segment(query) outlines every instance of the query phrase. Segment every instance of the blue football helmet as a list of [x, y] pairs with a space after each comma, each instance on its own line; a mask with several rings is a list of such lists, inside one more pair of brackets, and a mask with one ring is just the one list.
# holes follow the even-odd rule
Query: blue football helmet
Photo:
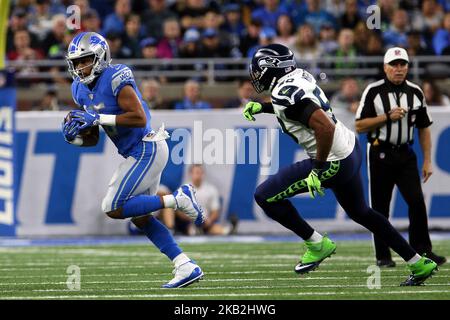
[[[69, 66], [68, 70], [74, 80], [77, 80], [84, 84], [89, 84], [109, 66], [111, 62], [111, 56], [109, 46], [104, 37], [97, 33], [93, 32], [82, 32], [73, 38], [68, 48], [68, 52], [66, 56], [66, 60]], [[74, 60], [75, 60], [89, 56], [93, 56], [93, 63], [85, 68], [92, 66], [91, 73], [87, 76], [83, 76], [82, 69], [75, 69]]]
[[276, 83], [280, 78], [296, 69], [296, 63], [293, 52], [288, 48], [279, 44], [271, 44], [260, 48], [255, 53], [249, 66], [249, 72], [253, 86], [258, 93], [268, 90], [271, 91]]

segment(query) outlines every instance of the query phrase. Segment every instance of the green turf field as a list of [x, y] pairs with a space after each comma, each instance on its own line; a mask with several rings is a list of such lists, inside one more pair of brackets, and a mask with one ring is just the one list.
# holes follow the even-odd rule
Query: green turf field
[[[337, 253], [322, 263], [319, 269], [307, 275], [299, 276], [292, 271], [303, 249], [299, 244], [275, 242], [259, 243], [230, 243], [182, 244], [184, 250], [202, 266], [206, 278], [188, 288], [167, 290], [159, 287], [171, 278], [172, 264], [151, 245], [114, 245], [51, 247], [0, 247], [0, 299], [6, 299], [204, 299], [372, 299], [450, 299], [450, 263], [441, 267], [439, 272], [422, 287], [399, 287], [399, 283], [408, 277], [409, 272], [399, 257], [395, 256], [397, 267], [393, 269], [381, 269], [381, 289], [367, 289], [368, 266], [373, 264], [372, 246], [369, 241], [352, 242], [345, 241], [337, 243]], [[66, 281], [68, 276], [66, 270], [69, 265], [78, 265], [81, 269], [81, 291], [71, 291], [67, 289]], [[450, 250], [450, 240], [433, 241], [436, 252], [448, 254]]]

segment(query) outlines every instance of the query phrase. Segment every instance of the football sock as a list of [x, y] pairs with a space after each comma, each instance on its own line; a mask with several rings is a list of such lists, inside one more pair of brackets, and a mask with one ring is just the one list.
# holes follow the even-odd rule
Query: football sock
[[417, 262], [421, 259], [421, 256], [417, 254], [409, 260], [406, 262], [409, 264], [413, 264]]
[[314, 232], [310, 238], [305, 241], [312, 242], [321, 242], [323, 238], [323, 236], [319, 233], [315, 231]]
[[172, 260], [176, 268], [183, 264], [187, 262], [191, 261], [187, 255], [183, 253], [181, 253], [178, 255]]
[[128, 218], [132, 217], [141, 216], [161, 209], [164, 207], [162, 202], [159, 196], [155, 195], [149, 196], [151, 195], [139, 195], [130, 199], [124, 204], [122, 214], [124, 218]]
[[164, 207], [167, 208], [175, 208], [176, 206], [176, 202], [175, 197], [171, 194], [169, 195], [164, 195], [163, 197]]
[[[150, 216], [147, 223], [143, 229], [144, 233], [153, 244], [164, 254], [171, 260], [175, 262], [174, 260], [183, 253], [175, 241], [171, 233], [162, 223], [152, 216]], [[183, 258], [179, 258], [179, 262]]]

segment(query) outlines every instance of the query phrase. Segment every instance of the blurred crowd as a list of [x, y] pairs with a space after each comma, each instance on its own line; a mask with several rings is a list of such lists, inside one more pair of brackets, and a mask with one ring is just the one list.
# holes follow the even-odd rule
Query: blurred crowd
[[[397, 46], [407, 48], [410, 57], [421, 55], [450, 55], [450, 0], [266, 0], [223, 1], [203, 0], [141, 0], [11, 0], [12, 4], [7, 37], [7, 59], [20, 61], [39, 59], [62, 59], [69, 43], [76, 33], [83, 31], [94, 31], [104, 35], [109, 43], [113, 58], [130, 59], [215, 58], [251, 57], [259, 46], [271, 43], [281, 43], [291, 48], [301, 65], [303, 60], [332, 57], [329, 67], [335, 69], [369, 67], [379, 68], [378, 78], [383, 76], [381, 63], [365, 63], [349, 62], [346, 57], [373, 56], [382, 56], [387, 48]], [[66, 25], [67, 9], [71, 5], [79, 6], [81, 17], [79, 29], [69, 30]], [[379, 29], [368, 29], [366, 22], [368, 17], [367, 8], [375, 3], [381, 11]], [[208, 108], [208, 103], [197, 102], [193, 103], [186, 99], [169, 107], [179, 109], [190, 108]], [[157, 72], [162, 69], [175, 68], [169, 64], [161, 65], [135, 65], [136, 70]], [[63, 72], [64, 68], [55, 67], [44, 70], [55, 74], [51, 82], [67, 82], [66, 78], [56, 76], [57, 72]], [[18, 71], [23, 74], [31, 73], [38, 67], [26, 65]], [[171, 80], [157, 75], [156, 81], [161, 84]], [[186, 68], [194, 71], [205, 66], [187, 65]], [[344, 87], [353, 86], [348, 82], [342, 81]], [[239, 78], [225, 78], [220, 80], [236, 80]], [[194, 81], [185, 86], [195, 87]], [[219, 65], [215, 68], [233, 68]], [[176, 80], [185, 82], [186, 78]], [[205, 79], [195, 78], [200, 82]]]
[[[250, 57], [259, 45], [275, 42], [287, 45], [296, 53], [298, 58], [315, 58], [326, 55], [338, 57], [357, 55], [381, 55], [387, 47], [401, 46], [409, 49], [410, 55], [445, 55], [450, 53], [450, 1], [446, 0], [345, 0], [306, 0], [302, 1], [280, 0], [215, 1], [201, 0], [170, 1], [158, 0], [138, 1], [134, 0], [13, 0], [8, 34], [8, 58], [12, 60], [23, 58], [49, 58], [62, 57], [69, 41], [79, 31], [93, 31], [101, 33], [110, 42], [113, 58], [164, 58], [168, 59], [181, 57]], [[79, 30], [68, 30], [65, 25], [66, 9], [73, 4], [80, 8], [81, 24]], [[371, 30], [366, 27], [368, 5], [378, 4], [381, 14], [380, 28]]]

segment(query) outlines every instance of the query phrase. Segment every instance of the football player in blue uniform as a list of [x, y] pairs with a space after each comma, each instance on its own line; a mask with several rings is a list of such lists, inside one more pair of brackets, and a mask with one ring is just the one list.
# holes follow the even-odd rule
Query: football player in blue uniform
[[271, 103], [249, 102], [244, 109], [244, 117], [252, 122], [256, 119], [252, 115], [263, 112], [275, 114], [284, 132], [289, 135], [304, 148], [309, 158], [281, 169], [258, 187], [255, 193], [255, 200], [268, 216], [294, 232], [305, 241], [307, 250], [295, 268], [296, 273], [306, 273], [318, 267], [321, 262], [335, 252], [336, 246], [327, 236], [323, 236], [312, 228], [299, 214], [288, 198], [301, 193], [309, 192], [313, 199], [316, 194], [324, 195], [324, 188], [331, 188], [341, 206], [352, 219], [363, 226], [382, 239], [407, 262], [412, 274], [402, 285], [419, 285], [429, 277], [437, 268], [436, 263], [428, 258], [419, 256], [404, 238], [398, 233], [384, 216], [369, 207], [365, 200], [360, 172], [361, 160], [360, 147], [354, 133], [335, 117], [325, 95], [311, 74], [304, 70], [296, 67], [296, 63], [293, 53], [287, 47], [277, 44], [272, 44], [261, 48], [254, 54], [249, 69], [252, 82], [256, 92], [270, 91], [271, 95]]
[[175, 264], [174, 278], [162, 286], [166, 288], [183, 287], [201, 279], [203, 275], [202, 269], [182, 251], [167, 228], [150, 214], [160, 209], [169, 207], [182, 210], [198, 225], [202, 224], [204, 219], [202, 208], [196, 202], [195, 191], [191, 185], [183, 185], [174, 194], [161, 197], [156, 195], [162, 172], [168, 160], [168, 147], [165, 140], [169, 137], [163, 126], [156, 132], [151, 129], [149, 108], [142, 98], [134, 79], [132, 71], [124, 64], [111, 64], [110, 49], [105, 39], [99, 34], [92, 32], [83, 32], [74, 37], [69, 46], [66, 58], [69, 66], [69, 71], [73, 78], [72, 95], [75, 102], [82, 110], [72, 110], [63, 123], [62, 131], [67, 142], [79, 146], [91, 146], [97, 144], [100, 125], [125, 159], [113, 175], [102, 203], [102, 210], [113, 219], [130, 219], [139, 229], [143, 231], [153, 244]]

